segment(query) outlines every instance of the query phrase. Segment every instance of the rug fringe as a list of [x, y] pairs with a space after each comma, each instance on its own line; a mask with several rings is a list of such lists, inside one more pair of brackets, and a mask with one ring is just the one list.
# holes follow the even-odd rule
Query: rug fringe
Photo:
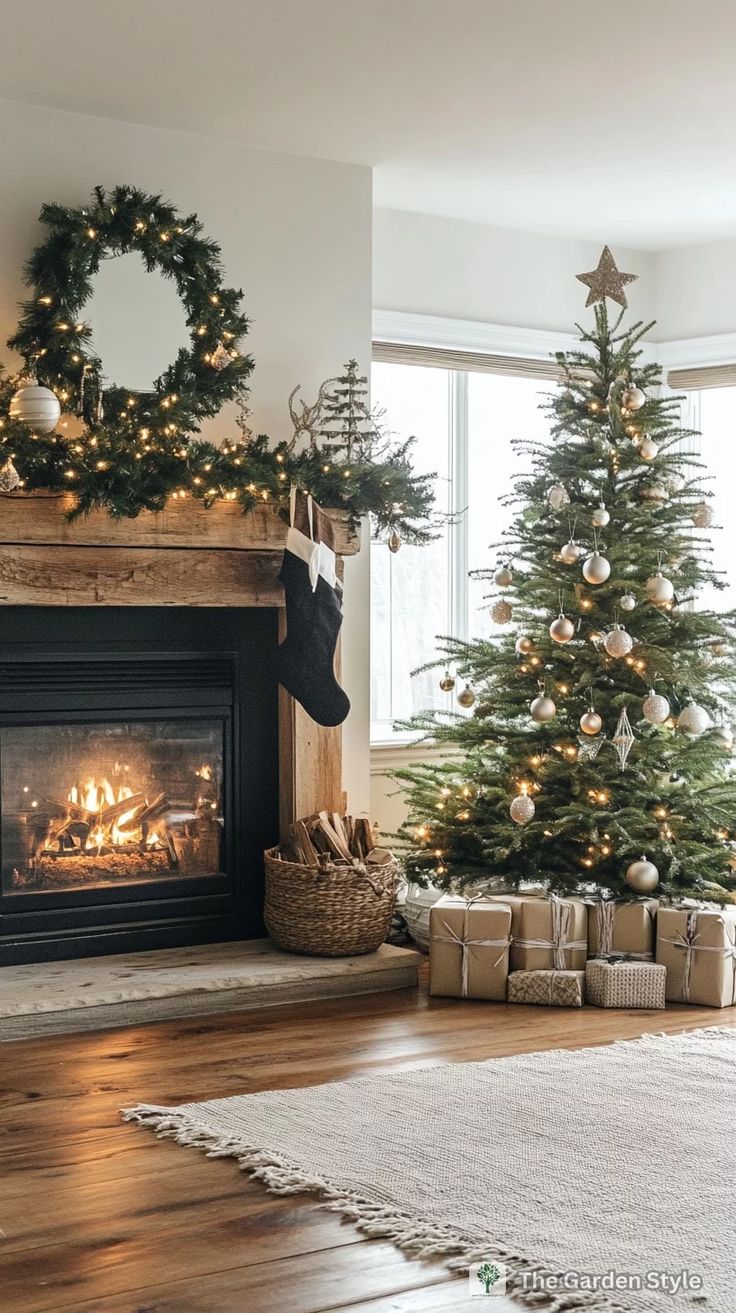
[[527, 1308], [543, 1313], [631, 1313], [631, 1308], [610, 1300], [604, 1294], [566, 1293], [554, 1296], [523, 1288], [523, 1281], [559, 1276], [558, 1272], [527, 1260], [502, 1246], [436, 1225], [372, 1202], [360, 1194], [334, 1186], [325, 1179], [307, 1174], [271, 1151], [244, 1143], [240, 1138], [221, 1135], [194, 1120], [185, 1111], [157, 1105], [139, 1104], [121, 1111], [123, 1121], [137, 1123], [154, 1131], [159, 1138], [171, 1138], [181, 1145], [202, 1150], [211, 1158], [234, 1157], [240, 1167], [275, 1195], [318, 1194], [325, 1202], [323, 1207], [339, 1213], [354, 1224], [367, 1236], [388, 1239], [401, 1250], [419, 1259], [442, 1258], [450, 1271], [466, 1272], [472, 1264], [486, 1260], [501, 1262], [507, 1268], [506, 1288], [508, 1293]]

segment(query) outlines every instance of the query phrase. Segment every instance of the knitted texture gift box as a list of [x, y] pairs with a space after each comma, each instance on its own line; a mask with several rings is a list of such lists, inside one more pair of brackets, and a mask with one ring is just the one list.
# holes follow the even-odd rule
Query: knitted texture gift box
[[581, 970], [522, 970], [514, 971], [509, 975], [507, 1001], [513, 1003], [568, 1007], [582, 1007], [584, 990], [585, 972]]
[[666, 968], [655, 963], [623, 961], [612, 962], [593, 959], [586, 964], [585, 981], [586, 1001], [594, 1006], [606, 1008], [660, 1009], [665, 1008]]

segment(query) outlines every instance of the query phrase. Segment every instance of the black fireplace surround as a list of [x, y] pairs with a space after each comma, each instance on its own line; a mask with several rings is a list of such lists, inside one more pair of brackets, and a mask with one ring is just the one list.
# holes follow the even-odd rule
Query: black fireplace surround
[[0, 965], [254, 937], [262, 934], [262, 853], [278, 836], [278, 698], [273, 659], [277, 644], [277, 610], [267, 608], [9, 607], [0, 611]]

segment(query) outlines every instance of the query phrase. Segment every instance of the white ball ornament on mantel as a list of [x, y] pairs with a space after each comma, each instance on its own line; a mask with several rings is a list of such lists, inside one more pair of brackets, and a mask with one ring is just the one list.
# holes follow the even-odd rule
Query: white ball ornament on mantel
[[638, 451], [639, 455], [643, 460], [650, 461], [657, 457], [659, 450], [658, 446], [650, 437], [643, 437], [638, 446]]
[[625, 879], [630, 888], [641, 894], [649, 893], [656, 888], [659, 881], [659, 869], [643, 855], [640, 859], [631, 863], [626, 870]]
[[559, 555], [563, 563], [572, 565], [578, 562], [583, 553], [583, 547], [571, 539], [561, 547]]
[[61, 412], [60, 402], [53, 392], [33, 379], [19, 388], [10, 400], [9, 414], [11, 419], [18, 420], [40, 433], [50, 433], [57, 425]]
[[691, 514], [692, 523], [696, 528], [705, 529], [711, 527], [714, 522], [714, 512], [711, 506], [707, 502], [703, 501], [694, 508]]
[[547, 495], [547, 499], [550, 506], [553, 510], [558, 511], [562, 509], [569, 504], [570, 498], [566, 489], [562, 484], [556, 483], [549, 488]]
[[625, 593], [619, 600], [620, 609], [626, 612], [629, 612], [635, 609], [636, 605], [636, 597], [630, 593]]
[[532, 702], [530, 706], [530, 711], [533, 719], [539, 723], [545, 723], [551, 721], [555, 716], [557, 712], [556, 704], [551, 697], [540, 693]]
[[670, 715], [670, 705], [667, 698], [651, 689], [642, 704], [642, 713], [644, 717], [650, 724], [655, 725], [663, 724]]
[[623, 407], [630, 411], [637, 411], [643, 407], [647, 400], [646, 395], [642, 389], [635, 385], [630, 384], [622, 391], [620, 400]]
[[490, 616], [493, 622], [497, 624], [507, 624], [512, 618], [513, 611], [510, 603], [503, 599], [497, 599], [492, 605], [490, 609]]
[[674, 596], [674, 584], [659, 571], [656, 574], [647, 579], [645, 586], [650, 601], [656, 605], [660, 606], [665, 605], [673, 600]]
[[706, 709], [691, 700], [679, 714], [677, 721], [677, 727], [691, 737], [700, 737], [711, 725], [710, 717]]
[[509, 564], [498, 566], [493, 576], [495, 585], [502, 588], [510, 587], [513, 582], [513, 572]]
[[596, 552], [587, 557], [582, 566], [582, 572], [585, 579], [590, 585], [599, 585], [606, 582], [610, 576], [611, 572], [611, 566], [609, 561], [603, 556]]
[[604, 647], [609, 656], [616, 658], [623, 658], [629, 654], [634, 645], [634, 640], [623, 627], [615, 624], [614, 628], [607, 633], [604, 640]]
[[600, 733], [603, 724], [602, 719], [592, 706], [580, 718], [579, 724], [582, 732], [587, 735], [594, 736]]
[[610, 523], [610, 514], [603, 501], [591, 512], [591, 524], [597, 528], [604, 528]]
[[535, 812], [535, 805], [533, 800], [526, 792], [522, 792], [513, 799], [509, 809], [511, 818], [519, 825], [523, 825], [528, 823], [533, 819]]
[[549, 631], [550, 636], [556, 643], [565, 644], [571, 641], [574, 636], [575, 629], [574, 623], [561, 612], [559, 616], [550, 624]]

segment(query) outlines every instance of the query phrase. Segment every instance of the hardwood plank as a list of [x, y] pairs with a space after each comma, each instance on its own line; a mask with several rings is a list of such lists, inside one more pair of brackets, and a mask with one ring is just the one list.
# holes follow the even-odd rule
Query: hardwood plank
[[[71, 523], [64, 517], [74, 504], [73, 494], [15, 492], [0, 494], [0, 543], [16, 544], [83, 545], [103, 547], [128, 546], [227, 548], [237, 550], [263, 549], [281, 551], [285, 545], [288, 525], [272, 503], [258, 505], [245, 515], [237, 503], [218, 499], [208, 510], [196, 499], [169, 502], [161, 513], [143, 511], [133, 519], [113, 519], [103, 510], [97, 510]], [[334, 528], [336, 553], [341, 556], [357, 554], [360, 545], [344, 511], [331, 509], [326, 512]]]

